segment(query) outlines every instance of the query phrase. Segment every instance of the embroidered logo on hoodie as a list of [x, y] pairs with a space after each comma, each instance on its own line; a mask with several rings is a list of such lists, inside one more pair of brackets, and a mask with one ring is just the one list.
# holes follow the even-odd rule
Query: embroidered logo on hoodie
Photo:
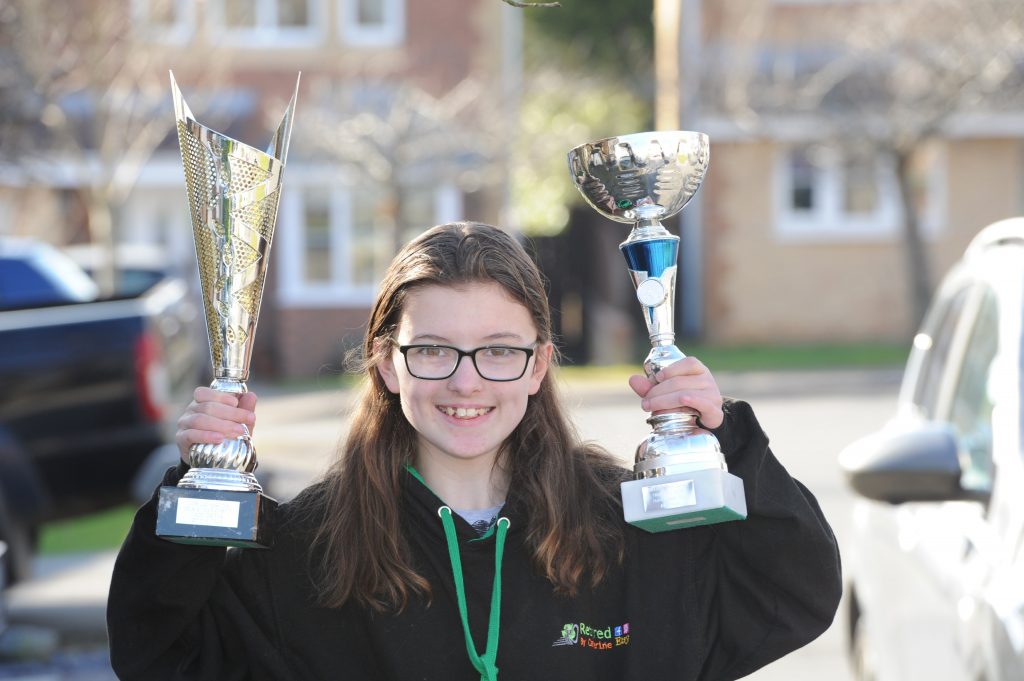
[[553, 642], [552, 647], [563, 646], [579, 646], [597, 650], [609, 650], [614, 648], [628, 645], [630, 638], [630, 625], [626, 623], [617, 626], [595, 627], [582, 623], [566, 623], [562, 629], [561, 636]]

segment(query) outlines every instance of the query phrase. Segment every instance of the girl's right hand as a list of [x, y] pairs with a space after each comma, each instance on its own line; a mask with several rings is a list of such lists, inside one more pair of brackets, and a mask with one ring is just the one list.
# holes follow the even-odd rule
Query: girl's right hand
[[208, 387], [199, 387], [194, 391], [193, 400], [177, 422], [178, 428], [175, 438], [182, 461], [189, 464], [189, 449], [194, 444], [201, 443], [216, 444], [228, 438], [234, 438], [245, 434], [245, 427], [251, 435], [255, 425], [255, 407], [257, 400], [256, 394], [251, 392], [238, 395], [221, 392]]

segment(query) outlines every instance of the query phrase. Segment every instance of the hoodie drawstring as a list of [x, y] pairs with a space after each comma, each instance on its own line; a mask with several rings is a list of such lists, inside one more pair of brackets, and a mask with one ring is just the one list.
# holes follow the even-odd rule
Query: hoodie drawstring
[[481, 674], [481, 681], [497, 681], [496, 655], [498, 647], [501, 598], [501, 574], [502, 560], [505, 540], [510, 523], [507, 517], [501, 517], [497, 520], [495, 546], [495, 571], [488, 624], [487, 640], [484, 654], [480, 656], [475, 647], [469, 625], [461, 560], [455, 526], [452, 516], [452, 510], [446, 505], [437, 510], [443, 525], [453, 573], [459, 612], [463, 626], [468, 656], [475, 669]]

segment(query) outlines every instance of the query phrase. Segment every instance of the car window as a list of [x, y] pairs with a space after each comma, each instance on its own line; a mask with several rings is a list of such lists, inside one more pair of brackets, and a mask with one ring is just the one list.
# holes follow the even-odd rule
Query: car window
[[[913, 395], [913, 401], [922, 417], [929, 419], [935, 418], [935, 411], [941, 388], [943, 376], [949, 356], [949, 352], [964, 307], [970, 292], [970, 288], [963, 287], [947, 300], [945, 306], [932, 315], [939, 320], [914, 341], [918, 350], [924, 353], [921, 363], [921, 368]], [[924, 346], [920, 341], [923, 335], [925, 340]]]
[[29, 305], [59, 302], [64, 299], [62, 292], [58, 291], [51, 281], [45, 277], [37, 270], [22, 260], [11, 258], [0, 258], [0, 307], [12, 308]]
[[998, 347], [998, 304], [995, 294], [987, 288], [980, 302], [977, 315], [972, 326], [950, 406], [949, 421], [954, 425], [964, 459], [961, 463], [963, 470], [962, 484], [965, 489], [978, 490], [990, 490], [992, 485], [992, 410], [997, 397], [993, 392], [999, 383], [993, 373]]

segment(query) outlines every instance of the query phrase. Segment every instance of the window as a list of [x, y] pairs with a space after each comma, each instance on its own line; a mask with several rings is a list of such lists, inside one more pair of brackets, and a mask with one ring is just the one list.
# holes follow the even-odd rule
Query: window
[[299, 46], [319, 44], [323, 39], [324, 0], [211, 0], [210, 7], [212, 23], [229, 44], [242, 45], [254, 44], [262, 47], [271, 46]]
[[928, 323], [929, 329], [915, 337], [914, 344], [915, 361], [920, 367], [912, 398], [914, 404], [923, 418], [930, 419], [935, 418], [935, 410], [941, 395], [943, 380], [956, 330], [971, 291], [968, 286], [959, 290], [944, 302], [942, 307], [929, 313], [929, 320], [934, 319], [935, 323]]
[[195, 0], [133, 0], [132, 5], [134, 24], [147, 39], [164, 43], [181, 44], [186, 43], [192, 38], [195, 28]]
[[405, 38], [405, 0], [338, 0], [343, 4], [339, 13], [341, 34], [347, 44], [357, 46], [392, 46], [400, 44]]
[[993, 373], [998, 347], [998, 308], [995, 296], [990, 290], [986, 290], [970, 332], [949, 411], [948, 419], [954, 425], [963, 458], [961, 464], [963, 471], [961, 483], [966, 490], [991, 490], [993, 474], [992, 457], [992, 413], [996, 396], [992, 394], [992, 388], [996, 383]]
[[[403, 244], [433, 224], [461, 219], [460, 193], [452, 186], [405, 188], [400, 197], [375, 186], [343, 188], [310, 184], [292, 191], [289, 205], [283, 204], [275, 239], [281, 239], [283, 276], [282, 295], [284, 303], [296, 306], [325, 306], [368, 305], [372, 300], [376, 287], [393, 256]], [[400, 216], [396, 234], [395, 215]]]
[[[898, 239], [902, 215], [898, 181], [892, 162], [869, 151], [843, 150], [823, 144], [780, 147], [776, 165], [776, 231], [781, 238], [795, 240], [835, 240]], [[943, 179], [941, 157], [938, 148], [928, 147], [915, 156], [911, 163], [913, 199], [926, 233], [935, 231], [939, 223], [939, 197], [938, 184]]]

